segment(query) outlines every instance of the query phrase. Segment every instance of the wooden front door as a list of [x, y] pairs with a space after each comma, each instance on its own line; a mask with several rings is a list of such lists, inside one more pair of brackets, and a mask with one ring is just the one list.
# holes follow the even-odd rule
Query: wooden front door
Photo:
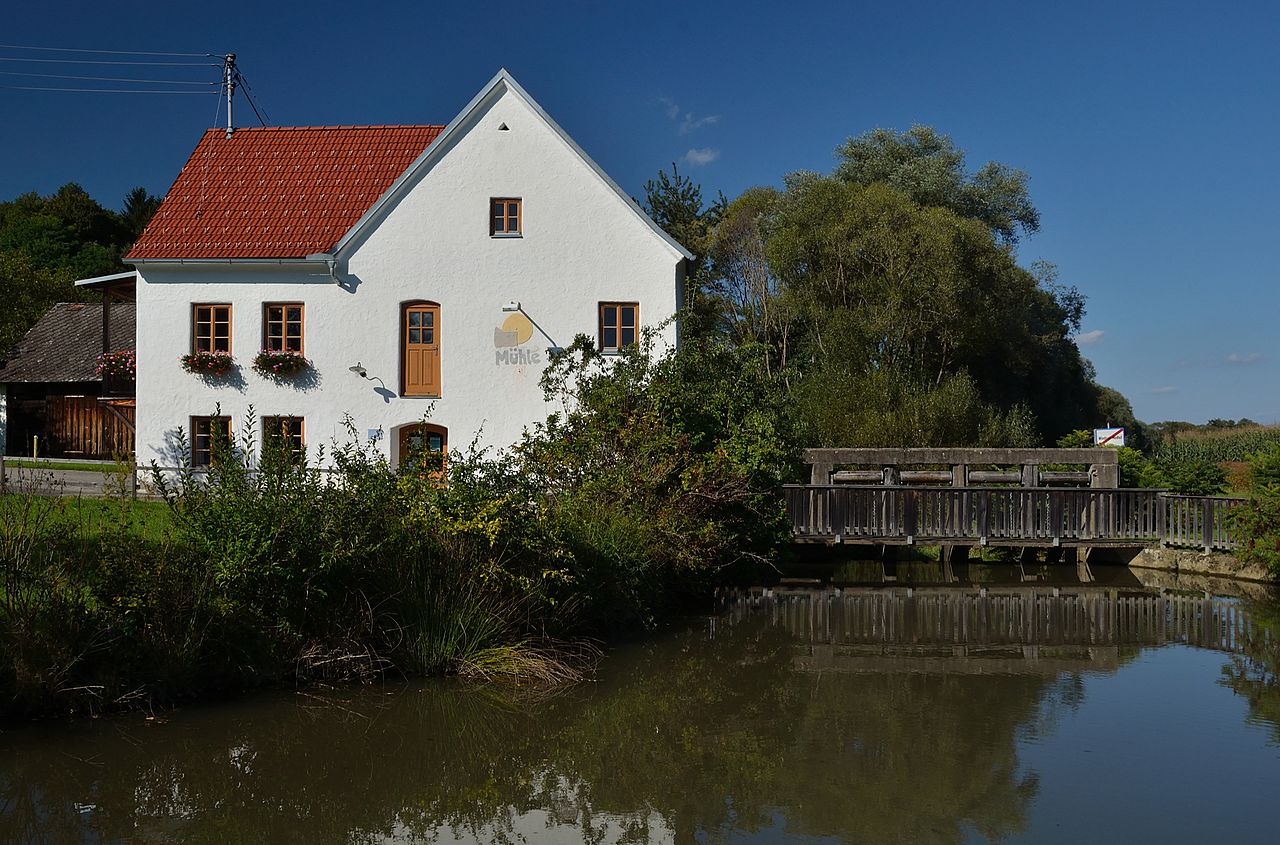
[[413, 304], [404, 307], [403, 342], [403, 377], [402, 394], [406, 396], [440, 396], [440, 307], [433, 304]]
[[447, 451], [447, 429], [429, 424], [415, 424], [401, 427], [399, 437], [399, 464], [401, 468], [413, 469], [435, 475], [442, 473]]

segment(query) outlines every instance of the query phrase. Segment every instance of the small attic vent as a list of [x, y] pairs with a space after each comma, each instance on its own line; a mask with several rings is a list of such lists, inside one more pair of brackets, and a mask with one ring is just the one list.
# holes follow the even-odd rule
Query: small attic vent
[[501, 131], [509, 131], [509, 128], [505, 122], [499, 125], [498, 130]]

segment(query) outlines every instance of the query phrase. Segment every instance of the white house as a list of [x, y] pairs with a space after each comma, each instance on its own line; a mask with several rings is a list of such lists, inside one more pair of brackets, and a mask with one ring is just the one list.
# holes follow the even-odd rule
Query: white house
[[[509, 75], [501, 70], [448, 126], [311, 127], [211, 130], [204, 135], [156, 215], [125, 260], [137, 267], [137, 460], [174, 465], [179, 427], [189, 433], [195, 463], [206, 462], [216, 406], [236, 437], [250, 404], [268, 429], [284, 432], [312, 452], [333, 438], [344, 440], [343, 417], [350, 414], [361, 437], [372, 434], [394, 464], [409, 446], [439, 449], [472, 441], [503, 447], [549, 411], [537, 384], [551, 350], [586, 332], [606, 351], [633, 342], [642, 327], [662, 324], [678, 310], [687, 251], [658, 228]], [[314, 365], [296, 376], [273, 379], [251, 366], [262, 349], [298, 350]], [[236, 367], [218, 378], [187, 373], [180, 358], [196, 352], [229, 351]], [[676, 326], [667, 321], [661, 340], [674, 345]]]

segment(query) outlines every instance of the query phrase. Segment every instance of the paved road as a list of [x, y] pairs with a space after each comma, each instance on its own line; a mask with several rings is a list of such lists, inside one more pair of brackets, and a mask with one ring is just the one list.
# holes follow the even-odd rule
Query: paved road
[[[118, 495], [122, 483], [128, 484], [127, 475], [123, 480], [115, 473], [73, 470], [54, 470], [14, 468], [6, 466], [6, 486], [9, 491], [32, 492], [44, 495], [101, 498], [111, 495]], [[139, 489], [140, 496], [145, 494], [145, 490]]]

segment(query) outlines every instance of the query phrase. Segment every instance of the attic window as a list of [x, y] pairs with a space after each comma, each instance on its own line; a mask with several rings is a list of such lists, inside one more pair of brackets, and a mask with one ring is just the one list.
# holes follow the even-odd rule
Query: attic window
[[522, 199], [517, 197], [507, 197], [503, 198], [490, 198], [490, 236], [495, 237], [520, 237], [522, 229]]
[[498, 130], [501, 131], [509, 131], [509, 128], [505, 122], [504, 122], [499, 125]]

